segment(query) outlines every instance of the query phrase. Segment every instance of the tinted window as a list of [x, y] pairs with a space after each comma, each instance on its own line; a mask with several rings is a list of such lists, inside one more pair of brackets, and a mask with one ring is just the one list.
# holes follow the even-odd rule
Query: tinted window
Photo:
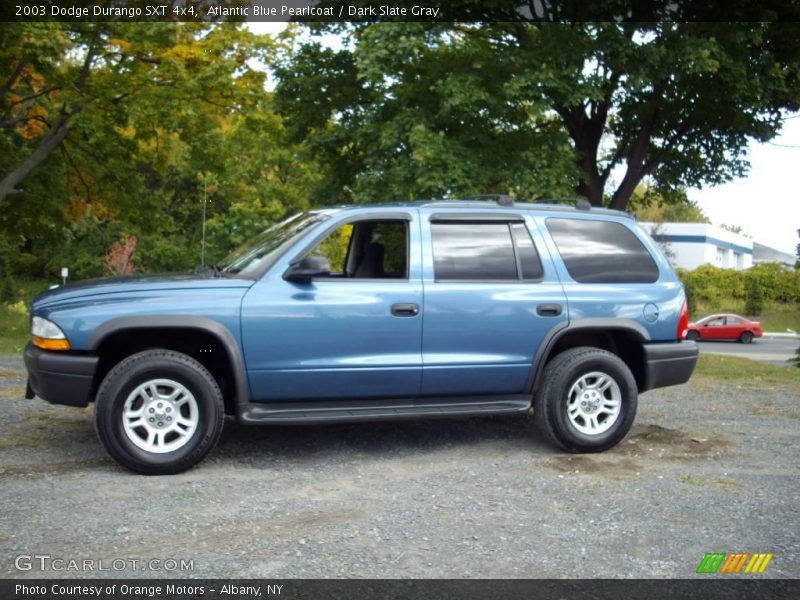
[[454, 222], [437, 222], [431, 224], [435, 278], [445, 280], [518, 280], [515, 255], [508, 223]]
[[512, 223], [511, 226], [513, 233], [520, 264], [522, 279], [529, 280], [535, 280], [543, 277], [543, 270], [539, 256], [534, 244], [526, 227], [523, 223]]
[[547, 227], [572, 278], [580, 283], [651, 283], [657, 280], [659, 275], [658, 268], [649, 253], [635, 235], [626, 227], [619, 223], [606, 221], [575, 219], [549, 218], [546, 222]]

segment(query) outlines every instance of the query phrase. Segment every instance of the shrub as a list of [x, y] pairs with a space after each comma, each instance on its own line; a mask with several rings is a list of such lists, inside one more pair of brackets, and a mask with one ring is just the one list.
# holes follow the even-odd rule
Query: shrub
[[746, 297], [745, 312], [750, 316], [756, 316], [760, 315], [764, 307], [764, 295], [762, 292], [762, 284], [754, 277], [748, 277], [746, 287]]
[[11, 276], [5, 273], [0, 280], [0, 303], [9, 303], [14, 302], [17, 298], [17, 292], [15, 288], [14, 282]]
[[745, 312], [754, 315], [758, 314], [766, 303], [774, 302], [787, 303], [800, 303], [800, 271], [788, 270], [776, 263], [764, 263], [743, 271], [724, 269], [709, 265], [703, 265], [692, 271], [675, 269], [685, 288], [691, 311], [699, 305], [707, 307], [719, 307], [731, 304], [732, 300], [749, 302]]

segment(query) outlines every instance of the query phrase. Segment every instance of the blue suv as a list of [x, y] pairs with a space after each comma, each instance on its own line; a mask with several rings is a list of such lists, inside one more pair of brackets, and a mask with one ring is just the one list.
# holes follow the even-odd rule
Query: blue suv
[[34, 300], [31, 310], [31, 341], [24, 354], [29, 380], [26, 396], [78, 407], [94, 402], [97, 433], [107, 452], [123, 466], [144, 474], [177, 473], [203, 460], [219, 439], [226, 413], [244, 424], [301, 424], [441, 417], [459, 417], [532, 412], [544, 437], [569, 452], [597, 452], [613, 447], [627, 434], [636, 413], [638, 392], [688, 381], [697, 360], [697, 345], [683, 339], [688, 322], [684, 289], [658, 247], [627, 213], [578, 206], [501, 201], [447, 201], [327, 208], [293, 216], [270, 229], [222, 263], [195, 274], [109, 279], [72, 284], [49, 291]]

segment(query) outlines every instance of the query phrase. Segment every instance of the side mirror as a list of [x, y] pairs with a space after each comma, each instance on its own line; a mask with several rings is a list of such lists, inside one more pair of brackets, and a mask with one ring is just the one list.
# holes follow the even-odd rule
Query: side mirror
[[309, 255], [304, 257], [298, 262], [291, 265], [282, 278], [288, 281], [300, 283], [307, 283], [316, 277], [322, 277], [330, 275], [330, 264], [326, 258], [319, 256], [313, 256]]

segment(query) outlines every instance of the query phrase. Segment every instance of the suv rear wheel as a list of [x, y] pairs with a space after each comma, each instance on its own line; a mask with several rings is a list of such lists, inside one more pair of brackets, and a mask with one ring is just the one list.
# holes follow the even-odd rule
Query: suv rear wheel
[[628, 366], [617, 356], [604, 350], [590, 347], [580, 347], [565, 351], [555, 357], [545, 368], [543, 383], [534, 401], [534, 415], [540, 429], [549, 441], [570, 452], [599, 452], [609, 449], [621, 441], [630, 429], [636, 413], [638, 393], [635, 380]]
[[198, 362], [183, 353], [165, 350], [147, 350], [133, 355], [123, 360], [110, 371], [101, 384], [96, 397], [95, 425], [99, 438], [111, 456], [124, 467], [143, 474], [153, 475], [177, 473], [190, 468], [202, 460], [211, 450], [218, 440], [222, 430], [224, 415], [224, 406], [221, 392], [213, 376]]

